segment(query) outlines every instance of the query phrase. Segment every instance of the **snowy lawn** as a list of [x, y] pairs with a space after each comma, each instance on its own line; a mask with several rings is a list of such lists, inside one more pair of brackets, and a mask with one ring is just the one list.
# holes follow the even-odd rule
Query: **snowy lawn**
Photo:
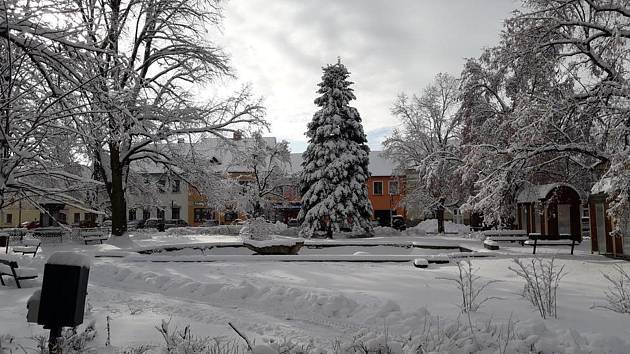
[[[443, 331], [455, 323], [468, 326], [458, 307], [461, 295], [449, 279], [458, 273], [455, 265], [432, 265], [427, 269], [414, 268], [411, 263], [248, 262], [173, 262], [165, 263], [128, 261], [124, 258], [94, 258], [91, 268], [86, 322], [94, 321], [98, 336], [89, 346], [105, 353], [107, 316], [111, 327], [111, 345], [119, 349], [141, 344], [164, 344], [156, 328], [164, 318], [180, 328], [190, 324], [195, 334], [202, 337], [225, 336], [236, 339], [228, 321], [259, 342], [267, 338], [290, 339], [330, 350], [337, 338], [347, 342], [357, 335], [362, 340], [369, 340], [386, 330], [390, 341], [403, 343], [408, 351], [412, 345], [409, 338], [419, 341], [428, 326]], [[558, 293], [558, 319], [541, 320], [535, 308], [522, 296], [524, 282], [507, 268], [513, 266], [512, 256], [531, 257], [531, 247], [512, 246], [502, 247], [499, 257], [472, 259], [481, 281], [500, 280], [484, 291], [483, 296], [501, 298], [485, 303], [470, 319], [477, 327], [507, 325], [510, 317], [515, 324], [522, 341], [536, 343], [535, 347], [543, 352], [630, 353], [629, 316], [591, 307], [604, 302], [604, 290], [609, 286], [602, 273], [612, 273], [614, 264], [621, 264], [630, 273], [630, 265], [589, 254], [582, 244], [574, 257], [564, 247], [542, 248], [545, 257], [554, 252], [560, 253], [557, 261], [569, 272], [561, 281]], [[21, 346], [35, 348], [35, 342], [31, 338], [46, 333], [40, 326], [26, 323], [26, 300], [41, 283], [40, 279], [24, 282], [24, 289], [16, 289], [11, 279], [6, 287], [0, 287], [0, 335], [12, 335]], [[20, 266], [39, 268], [41, 277], [44, 260], [55, 251], [70, 250], [89, 254], [112, 249], [111, 245], [45, 244], [41, 255], [34, 258], [17, 256]], [[149, 236], [135, 242], [145, 246], [162, 244], [237, 241], [229, 236]], [[456, 244], [467, 242], [480, 248], [480, 241], [463, 238], [417, 237], [390, 238], [386, 241], [442, 242]], [[479, 329], [475, 340], [490, 345], [496, 338], [486, 336], [488, 330]], [[360, 248], [336, 248], [350, 253]], [[376, 242], [377, 238], [352, 242]]]

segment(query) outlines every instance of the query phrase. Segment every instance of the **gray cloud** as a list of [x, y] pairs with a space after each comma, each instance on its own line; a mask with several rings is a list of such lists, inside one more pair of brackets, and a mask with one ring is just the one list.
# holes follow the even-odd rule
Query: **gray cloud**
[[[233, 0], [227, 3], [221, 43], [232, 56], [232, 62], [242, 82], [251, 82], [257, 93], [265, 97], [272, 134], [280, 138], [295, 141], [294, 148], [300, 149], [304, 146], [306, 125], [316, 110], [313, 102], [321, 75], [321, 67], [336, 60], [339, 55], [350, 70], [357, 100], [354, 104], [361, 114], [366, 132], [386, 132], [399, 123], [388, 113], [393, 100], [400, 91], [419, 91], [439, 72], [460, 73], [464, 58], [478, 56], [482, 48], [496, 44], [502, 21], [518, 5], [513, 0], [485, 0], [481, 1], [459, 0], [437, 1], [400, 0], [392, 1], [370, 0], [306, 0], [302, 1], [282, 0]], [[383, 138], [382, 134], [369, 134], [371, 147], [378, 146]]]

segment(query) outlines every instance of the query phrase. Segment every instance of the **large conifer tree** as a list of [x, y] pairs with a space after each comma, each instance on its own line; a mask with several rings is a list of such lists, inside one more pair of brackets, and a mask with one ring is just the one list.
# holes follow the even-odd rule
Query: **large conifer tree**
[[339, 62], [334, 65], [329, 65], [323, 69], [324, 73], [317, 92], [322, 95], [315, 100], [315, 104], [322, 108], [314, 114], [313, 119], [308, 125], [307, 137], [309, 138], [309, 145], [303, 156], [300, 190], [302, 197], [302, 208], [298, 217], [302, 224], [302, 234], [308, 238], [317, 230], [325, 230], [329, 228], [336, 232], [343, 227], [352, 227], [353, 231], [368, 235], [372, 234], [370, 219], [372, 215], [372, 208], [369, 201], [366, 182], [368, 178], [369, 149], [358, 111], [348, 103], [355, 98], [348, 79], [349, 73], [345, 66]]

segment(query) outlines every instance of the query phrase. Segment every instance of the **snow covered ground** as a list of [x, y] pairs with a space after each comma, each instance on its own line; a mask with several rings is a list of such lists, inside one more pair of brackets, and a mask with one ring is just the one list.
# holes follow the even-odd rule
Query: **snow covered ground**
[[[558, 260], [568, 271], [559, 288], [558, 319], [541, 320], [537, 312], [522, 295], [524, 282], [509, 270], [513, 257], [530, 257], [531, 248], [504, 244], [496, 257], [472, 259], [482, 281], [500, 280], [487, 289], [484, 296], [500, 298], [488, 301], [470, 318], [476, 329], [470, 335], [468, 321], [459, 311], [460, 296], [453, 282], [445, 279], [456, 276], [457, 268], [452, 264], [432, 265], [427, 269], [417, 269], [410, 263], [290, 262], [263, 261], [251, 262], [232, 261], [214, 262], [163, 262], [138, 261], [140, 255], [128, 258], [95, 257], [91, 266], [86, 322], [94, 322], [98, 334], [90, 347], [100, 352], [111, 352], [111, 348], [123, 349], [142, 344], [163, 344], [163, 340], [155, 327], [163, 320], [170, 320], [172, 328], [189, 326], [198, 337], [236, 337], [228, 322], [259, 342], [270, 339], [295, 341], [330, 350], [336, 341], [373, 341], [385, 332], [391, 345], [401, 345], [406, 352], [425, 342], [424, 348], [432, 349], [429, 342], [448, 337], [463, 325], [463, 339], [488, 345], [489, 352], [499, 351], [496, 344], [511, 323], [514, 334], [510, 345], [516, 348], [533, 347], [543, 352], [588, 353], [630, 353], [630, 316], [592, 307], [604, 302], [604, 291], [608, 285], [601, 273], [612, 273], [614, 264], [621, 264], [630, 273], [630, 264], [589, 254], [586, 242], [579, 246], [575, 256], [570, 256], [567, 247], [540, 248], [544, 258], [558, 252]], [[27, 348], [35, 348], [33, 337], [47, 333], [40, 326], [26, 323], [26, 300], [42, 284], [40, 279], [24, 282], [24, 289], [17, 289], [10, 279], [7, 287], [0, 287], [0, 334], [15, 337], [14, 342]], [[382, 253], [383, 248], [360, 247], [360, 242], [406, 242], [466, 244], [481, 250], [481, 242], [466, 235], [450, 236], [413, 236], [396, 234], [380, 238], [351, 240], [356, 246], [334, 248], [335, 252], [363, 252], [370, 254]], [[140, 246], [147, 247], [169, 244], [188, 244], [218, 242], [239, 242], [235, 236], [209, 235], [143, 235], [131, 238]], [[116, 249], [110, 245], [46, 244], [36, 258], [16, 256], [21, 266], [38, 268], [41, 276], [45, 259], [56, 251], [74, 251], [86, 254], [97, 254]], [[442, 352], [469, 352], [471, 346], [442, 343]], [[106, 348], [108, 316], [110, 325], [111, 347]]]

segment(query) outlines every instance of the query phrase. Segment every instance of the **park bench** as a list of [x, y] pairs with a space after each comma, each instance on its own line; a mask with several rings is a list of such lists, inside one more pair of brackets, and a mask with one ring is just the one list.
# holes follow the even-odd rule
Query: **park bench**
[[99, 242], [102, 244], [105, 239], [106, 241], [109, 237], [108, 233], [102, 229], [98, 228], [88, 228], [84, 229], [79, 229], [79, 235], [85, 244], [86, 245], [90, 242]]
[[58, 238], [59, 242], [63, 242], [63, 237], [65, 233], [64, 229], [60, 227], [47, 227], [43, 228], [38, 228], [33, 231], [33, 237], [42, 240], [42, 241], [54, 238]]
[[[13, 252], [18, 253], [22, 253], [22, 255], [29, 254], [33, 254], [34, 258], [39, 249], [41, 241], [34, 239], [21, 239], [17, 245], [12, 247]], [[5, 247], [5, 253], [8, 253], [9, 249], [10, 242], [11, 236], [5, 234], [0, 236], [0, 247]]]
[[484, 239], [493, 241], [498, 242], [496, 241], [501, 241], [520, 242], [521, 244], [529, 239], [526, 230], [487, 230], [482, 232]]
[[22, 239], [21, 244], [17, 246], [13, 246], [12, 249], [14, 253], [20, 253], [23, 255], [29, 254], [33, 254], [33, 257], [35, 257], [38, 250], [39, 250], [41, 243], [41, 241], [36, 239]]
[[32, 279], [37, 278], [38, 275], [36, 269], [26, 268], [19, 268], [17, 262], [6, 259], [0, 259], [0, 281], [3, 286], [7, 286], [4, 281], [3, 276], [8, 276], [13, 277], [16, 284], [18, 288], [21, 288], [20, 280]]
[[539, 233], [530, 233], [529, 235], [530, 239], [523, 244], [530, 246], [533, 246], [533, 254], [537, 254], [536, 253], [537, 246], [570, 246], [571, 248], [570, 254], [573, 255], [576, 242], [578, 245], [581, 241], [578, 236], [574, 236], [569, 234], [560, 234], [558, 238], [558, 236], [550, 236], [542, 235]]
[[519, 242], [522, 247], [525, 241], [529, 240], [529, 238], [526, 231], [522, 230], [486, 230], [482, 232], [484, 241], [483, 242], [484, 247], [491, 250], [498, 250], [499, 248], [497, 242], [503, 241], [508, 242]]

